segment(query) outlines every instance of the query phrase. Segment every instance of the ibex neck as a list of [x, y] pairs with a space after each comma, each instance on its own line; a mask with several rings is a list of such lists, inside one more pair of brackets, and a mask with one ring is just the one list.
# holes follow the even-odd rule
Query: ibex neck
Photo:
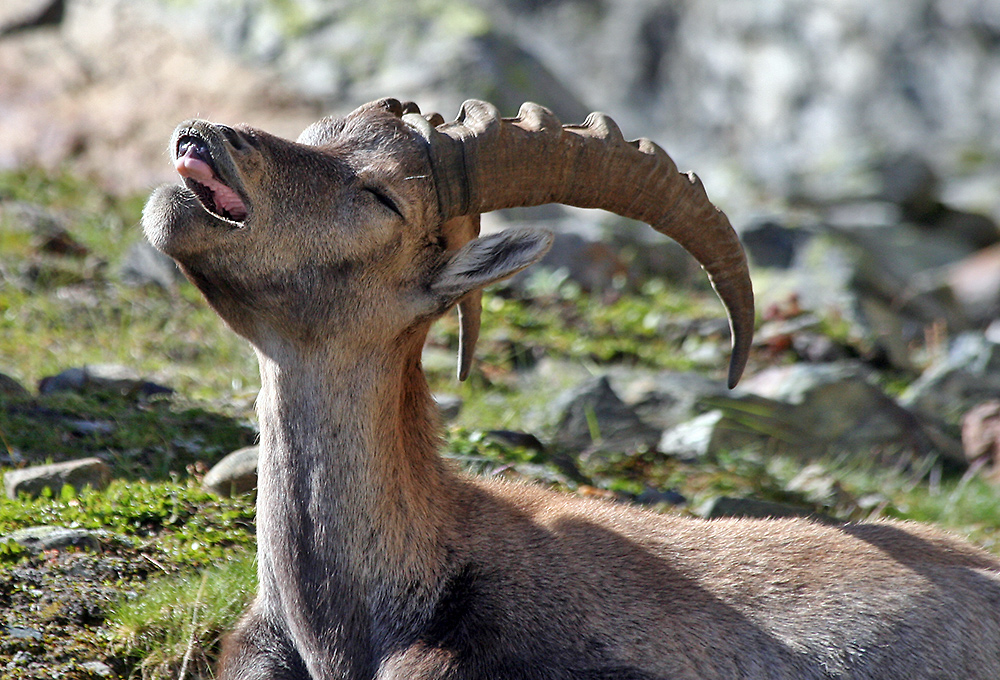
[[[261, 604], [281, 613], [290, 624], [290, 633], [306, 662], [340, 657], [347, 666], [313, 670], [315, 676], [362, 677], [368, 669], [355, 667], [356, 659], [369, 657], [369, 663], [406, 632], [398, 630], [399, 621], [412, 620], [412, 613], [403, 610], [414, 602], [413, 584], [433, 584], [444, 560], [441, 533], [448, 530], [450, 498], [446, 469], [437, 454], [437, 415], [420, 367], [421, 337], [403, 341], [404, 346], [341, 362], [329, 356], [291, 352], [267, 355], [258, 350], [262, 379], [258, 408], [261, 432], [257, 520]], [[331, 654], [332, 649], [354, 648], [353, 655]]]

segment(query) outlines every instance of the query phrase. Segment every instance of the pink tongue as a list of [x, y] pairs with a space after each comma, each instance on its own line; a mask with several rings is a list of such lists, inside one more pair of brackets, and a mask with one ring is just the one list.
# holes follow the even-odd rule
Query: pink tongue
[[216, 179], [211, 167], [206, 163], [191, 155], [193, 151], [189, 151], [184, 155], [176, 160], [175, 167], [180, 175], [204, 185], [212, 191], [216, 210], [220, 212], [227, 211], [235, 220], [240, 220], [246, 217], [247, 210], [245, 205], [237, 194], [229, 187]]

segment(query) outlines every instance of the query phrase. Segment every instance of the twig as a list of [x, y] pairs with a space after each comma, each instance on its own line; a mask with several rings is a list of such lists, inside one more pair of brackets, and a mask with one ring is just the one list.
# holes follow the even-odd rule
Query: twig
[[202, 581], [197, 594], [192, 613], [191, 632], [183, 659], [181, 668], [178, 676], [178, 680], [185, 680], [187, 673], [187, 669], [193, 652], [197, 629], [198, 611], [201, 605], [201, 601], [207, 580], [208, 574], [206, 571], [202, 576]]
[[164, 572], [164, 573], [169, 574], [169, 570], [162, 564], [145, 553], [141, 553], [141, 556], [145, 559]]

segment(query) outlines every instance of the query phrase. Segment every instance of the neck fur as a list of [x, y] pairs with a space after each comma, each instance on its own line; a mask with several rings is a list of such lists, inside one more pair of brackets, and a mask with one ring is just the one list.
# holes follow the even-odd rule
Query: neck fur
[[[387, 348], [373, 348], [369, 355], [346, 362], [331, 354], [297, 352], [286, 347], [268, 352], [258, 349], [262, 380], [258, 405], [261, 439], [258, 479], [257, 519], [260, 603], [289, 621], [290, 633], [305, 661], [335, 666], [315, 669], [315, 677], [364, 675], [370, 669], [345, 666], [367, 657], [370, 666], [406, 633], [400, 628], [415, 615], [412, 610], [428, 593], [413, 593], [416, 583], [433, 589], [443, 564], [451, 496], [446, 481], [449, 474], [438, 454], [437, 413], [419, 363], [425, 328]], [[344, 666], [328, 660], [332, 648], [339, 648]], [[346, 647], [363, 654], [342, 655]]]

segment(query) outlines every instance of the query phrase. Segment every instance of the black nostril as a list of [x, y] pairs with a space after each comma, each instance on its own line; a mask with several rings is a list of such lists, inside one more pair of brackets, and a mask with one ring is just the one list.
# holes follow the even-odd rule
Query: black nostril
[[191, 150], [193, 156], [201, 160], [207, 160], [210, 156], [207, 146], [203, 139], [189, 135], [185, 135], [178, 140], [177, 147], [177, 158], [185, 156]]
[[231, 145], [237, 150], [243, 150], [246, 146], [245, 141], [240, 133], [233, 128], [225, 125], [218, 125], [217, 128]]

